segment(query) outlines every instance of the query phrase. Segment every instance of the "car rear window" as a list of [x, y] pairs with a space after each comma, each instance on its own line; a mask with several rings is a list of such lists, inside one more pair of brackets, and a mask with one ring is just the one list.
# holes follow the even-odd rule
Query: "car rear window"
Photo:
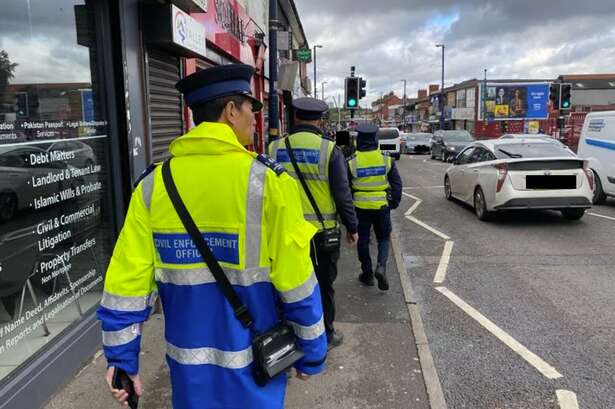
[[417, 141], [427, 141], [431, 139], [431, 135], [429, 134], [409, 134], [407, 137], [408, 140]]
[[519, 158], [531, 158], [554, 157], [575, 157], [577, 156], [563, 146], [559, 146], [553, 143], [522, 143], [497, 145], [495, 148], [495, 152], [498, 159]]
[[442, 133], [442, 136], [445, 141], [456, 142], [467, 142], [474, 141], [474, 138], [466, 131], [450, 131]]
[[394, 129], [380, 129], [377, 134], [378, 140], [388, 140], [395, 139], [399, 137], [399, 131]]

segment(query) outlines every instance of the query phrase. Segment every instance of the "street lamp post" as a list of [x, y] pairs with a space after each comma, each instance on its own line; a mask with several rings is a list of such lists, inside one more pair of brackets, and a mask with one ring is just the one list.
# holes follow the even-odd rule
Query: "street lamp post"
[[487, 118], [486, 102], [487, 92], [487, 70], [485, 67], [484, 72], [484, 76], [483, 89], [482, 96], [483, 102], [482, 106], [483, 110], [483, 124], [486, 130]]
[[323, 48], [323, 46], [321, 45], [314, 45], [313, 48], [313, 60], [314, 80], [314, 98], [317, 98], [317, 76], [316, 53], [316, 49], [319, 48]]
[[442, 49], [442, 62], [441, 81], [441, 85], [439, 102], [440, 110], [440, 129], [444, 129], [445, 116], [444, 115], [444, 74], [445, 52], [445, 44], [436, 44], [436, 48], [437, 47]]
[[321, 98], [324, 102], [325, 100], [325, 84], [326, 84], [329, 82], [325, 81], [321, 83], [322, 92], [321, 93]]
[[402, 115], [402, 122], [404, 129], [406, 125], [406, 90], [407, 80], [405, 79], [400, 80], [403, 82], [404, 86], [403, 100]]

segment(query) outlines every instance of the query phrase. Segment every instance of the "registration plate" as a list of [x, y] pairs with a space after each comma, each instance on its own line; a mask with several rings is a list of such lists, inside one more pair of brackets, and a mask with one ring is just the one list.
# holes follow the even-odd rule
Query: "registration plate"
[[554, 190], [567, 189], [576, 189], [576, 175], [554, 175], [550, 176], [544, 175], [531, 175], [526, 177], [526, 189]]

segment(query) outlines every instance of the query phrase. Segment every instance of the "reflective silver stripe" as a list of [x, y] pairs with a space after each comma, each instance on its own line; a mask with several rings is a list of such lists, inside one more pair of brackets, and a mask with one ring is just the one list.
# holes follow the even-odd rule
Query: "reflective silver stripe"
[[[215, 283], [216, 281], [208, 267], [203, 268], [183, 269], [177, 269], [157, 268], [155, 273], [156, 275], [156, 280], [166, 284], [183, 285], [197, 285]], [[270, 282], [270, 267], [264, 267], [242, 270], [234, 269], [223, 267], [224, 272], [232, 285], [249, 286], [257, 283]]]
[[151, 202], [153, 193], [153, 189], [154, 179], [155, 170], [142, 179], [141, 183], [142, 195], [143, 200], [146, 207], [149, 211], [151, 207]]
[[128, 297], [115, 295], [105, 292], [104, 291], [101, 302], [101, 306], [113, 310], [127, 312], [136, 312], [145, 310], [149, 305], [152, 297], [152, 294], [146, 296]]
[[[303, 172], [303, 175], [306, 180], [324, 181], [328, 182], [328, 177], [317, 174], [307, 173]], [[298, 178], [297, 174], [293, 171], [288, 171], [289, 175], [297, 180]]]
[[307, 340], [312, 340], [317, 338], [324, 334], [325, 330], [323, 318], [321, 317], [318, 322], [310, 326], [303, 326], [291, 321], [287, 321], [293, 328], [296, 336], [302, 339]]
[[310, 296], [314, 291], [314, 289], [318, 283], [316, 277], [313, 272], [310, 277], [300, 286], [294, 289], [280, 293], [282, 299], [284, 303], [292, 303], [300, 301]]
[[383, 196], [368, 196], [370, 197], [358, 196], [360, 197], [355, 196], [354, 199], [357, 202], [368, 202], [381, 201], [386, 200], [386, 194], [381, 195]]
[[103, 331], [102, 336], [102, 342], [104, 346], [111, 347], [123, 345], [131, 342], [135, 340], [142, 332], [142, 324], [137, 323], [118, 331]]
[[[315, 215], [317, 214], [304, 213], [304, 219], [308, 221], [315, 221], [315, 222], [319, 221], [317, 216]], [[336, 214], [322, 214], [323, 218], [325, 221], [330, 220], [336, 220]]]
[[264, 197], [265, 174], [268, 168], [257, 160], [253, 160], [251, 165], [248, 184], [248, 188], [246, 206], [246, 231], [244, 245], [245, 243], [245, 269], [255, 268], [259, 266], [260, 256], [262, 225], [262, 216]]
[[167, 342], [167, 353], [170, 358], [183, 365], [215, 365], [223, 368], [232, 369], [239, 369], [244, 368], [251, 364], [253, 360], [252, 348], [251, 347], [238, 351], [225, 351], [214, 348], [205, 347], [203, 348], [192, 348], [190, 349], [177, 347]]
[[328, 177], [328, 164], [327, 155], [328, 151], [329, 141], [323, 138], [322, 137], [320, 149], [319, 164], [319, 174], [324, 177]]
[[[357, 158], [355, 155], [351, 160], [350, 162], [351, 166], [351, 173], [356, 179], [357, 175]], [[354, 182], [353, 183], [354, 185]]]
[[355, 180], [351, 183], [356, 187], [377, 187], [382, 186], [384, 190], [385, 189], [388, 188], [388, 183], [386, 180], [382, 181], [366, 182], [359, 180]]

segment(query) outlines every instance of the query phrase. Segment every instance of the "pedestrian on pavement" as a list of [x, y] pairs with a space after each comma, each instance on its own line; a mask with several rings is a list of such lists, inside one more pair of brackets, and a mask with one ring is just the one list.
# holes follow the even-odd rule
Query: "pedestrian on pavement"
[[[257, 386], [252, 373], [256, 357], [251, 346], [254, 336], [268, 330], [285, 318], [294, 328], [298, 344], [305, 356], [295, 363], [298, 378], [304, 379], [323, 370], [326, 356], [326, 342], [319, 289], [309, 254], [309, 243], [317, 229], [304, 220], [298, 184], [277, 164], [265, 156], [251, 153], [243, 147], [252, 143], [255, 122], [254, 115], [263, 105], [250, 95], [250, 82], [255, 69], [246, 65], [224, 65], [200, 71], [181, 80], [176, 86], [193, 112], [195, 128], [173, 141], [170, 147], [171, 161], [155, 168], [141, 179], [131, 199], [129, 209], [106, 275], [104, 291], [98, 316], [102, 323], [104, 352], [108, 361], [107, 381], [114, 397], [121, 402], [126, 401], [127, 393], [112, 387], [114, 368], [123, 369], [134, 382], [137, 395], [142, 393], [139, 371], [139, 354], [142, 324], [150, 316], [151, 302], [159, 291], [164, 310], [167, 357], [173, 392], [173, 409], [237, 408], [282, 409], [288, 376], [283, 372], [263, 386]], [[215, 258], [253, 319], [251, 328], [246, 330], [245, 313], [232, 307], [202, 256], [184, 227], [166, 188], [169, 164], [180, 197]]]
[[[377, 136], [378, 127], [371, 123], [360, 123], [357, 128], [357, 151], [348, 161], [349, 171], [354, 201], [359, 222], [358, 256], [361, 265], [361, 273], [358, 279], [367, 286], [374, 286], [374, 275], [378, 283], [378, 289], [385, 291], [390, 288], [386, 274], [386, 266], [390, 248], [391, 222], [390, 211], [397, 208], [401, 200], [402, 182], [395, 163], [391, 158], [380, 151]], [[378, 252], [376, 268], [374, 272], [369, 247], [372, 226], [378, 243]]]
[[334, 285], [337, 275], [337, 264], [340, 254], [340, 230], [337, 219], [338, 214], [347, 231], [347, 240], [352, 246], [357, 243], [358, 236], [357, 232], [358, 224], [350, 191], [344, 155], [334, 141], [325, 137], [322, 128], [322, 115], [329, 109], [325, 102], [312, 98], [298, 98], [293, 103], [295, 114], [295, 126], [290, 135], [272, 142], [269, 147], [270, 156], [284, 166], [290, 174], [303, 185], [302, 198], [304, 217], [318, 229], [313, 241], [311, 255], [321, 291], [325, 326], [329, 348], [339, 346], [343, 341], [343, 333], [334, 329], [335, 312]]

